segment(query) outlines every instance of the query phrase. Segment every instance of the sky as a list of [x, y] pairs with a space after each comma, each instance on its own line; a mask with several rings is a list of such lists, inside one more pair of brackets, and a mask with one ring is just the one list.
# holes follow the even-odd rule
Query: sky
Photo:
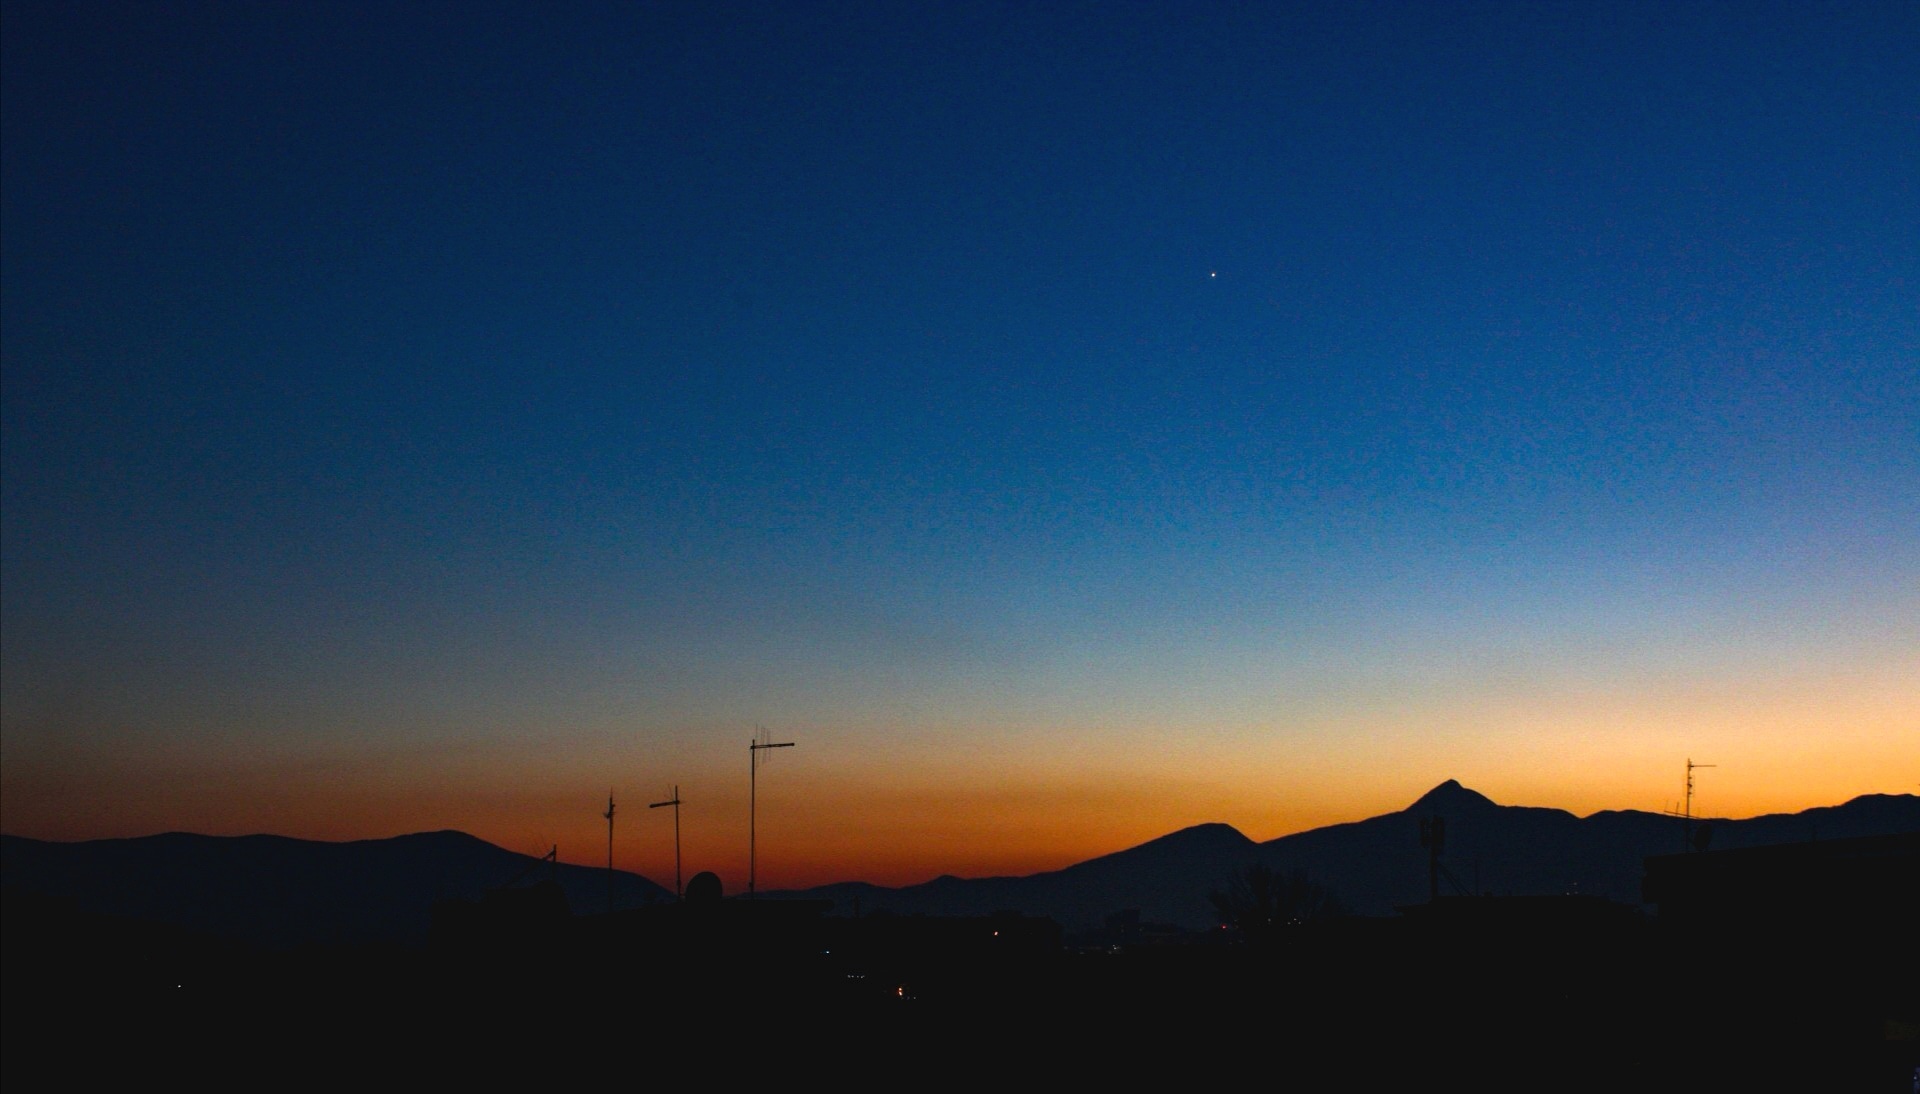
[[1920, 4], [1898, 2], [1586, 3], [120, 3], [3, 1], [0, 303], [0, 828], [60, 841], [184, 831], [344, 840], [454, 828], [521, 852], [674, 878], [676, 785], [683, 873], [714, 870], [727, 890], [1037, 873], [1215, 821], [1260, 840], [1400, 809], [1450, 777], [1502, 803], [1592, 811], [1681, 809], [1691, 760], [1696, 815], [1743, 817], [1920, 789]]

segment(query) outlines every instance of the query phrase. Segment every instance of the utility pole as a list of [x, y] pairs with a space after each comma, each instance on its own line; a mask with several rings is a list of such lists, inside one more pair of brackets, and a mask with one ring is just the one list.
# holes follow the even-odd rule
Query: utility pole
[[760, 752], [767, 749], [793, 747], [794, 742], [772, 742], [766, 739], [767, 733], [763, 727], [750, 745], [750, 836], [749, 899], [753, 899], [756, 892], [756, 821], [757, 799], [757, 768], [760, 762]]
[[604, 816], [608, 824], [608, 863], [607, 886], [607, 909], [610, 914], [614, 909], [613, 831], [614, 827], [615, 803], [610, 790], [606, 812]]
[[653, 803], [648, 808], [656, 808], [671, 806], [674, 810], [674, 827], [676, 872], [675, 877], [676, 883], [675, 892], [677, 901], [682, 898], [681, 870], [681, 854], [679, 812], [681, 802], [677, 784], [669, 790], [669, 800]]

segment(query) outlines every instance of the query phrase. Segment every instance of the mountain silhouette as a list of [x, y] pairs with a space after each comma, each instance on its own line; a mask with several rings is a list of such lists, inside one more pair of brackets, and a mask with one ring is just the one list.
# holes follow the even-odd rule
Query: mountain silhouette
[[[1071, 867], [1031, 875], [970, 878], [947, 876], [900, 888], [850, 881], [806, 889], [761, 892], [760, 898], [828, 901], [836, 916], [876, 914], [970, 917], [1009, 912], [1052, 919], [1070, 933], [1101, 931], [1116, 919], [1206, 932], [1219, 924], [1210, 896], [1251, 865], [1305, 874], [1357, 916], [1385, 916], [1428, 899], [1436, 884], [1441, 894], [1527, 895], [1577, 893], [1640, 906], [1644, 859], [1683, 850], [1686, 832], [1679, 817], [1635, 811], [1604, 811], [1582, 818], [1558, 809], [1502, 805], [1448, 778], [1401, 811], [1257, 842], [1224, 823], [1199, 824]], [[0, 835], [0, 878], [9, 893], [58, 899], [79, 912], [176, 927], [260, 947], [361, 944], [419, 945], [426, 940], [438, 902], [474, 900], [517, 879], [552, 880], [574, 915], [599, 913], [608, 907], [608, 870], [540, 860], [458, 832], [443, 831], [336, 844], [274, 836], [216, 837], [183, 833], [66, 843]], [[1696, 828], [1710, 824], [1714, 850], [1920, 831], [1920, 796], [1870, 794], [1839, 805], [1740, 820], [1696, 818]], [[672, 900], [671, 892], [637, 873], [614, 872], [613, 905], [624, 910]], [[1436, 873], [1421, 842], [1421, 821], [1445, 822], [1445, 841]]]
[[1155, 922], [1199, 921], [1210, 889], [1219, 886], [1237, 865], [1256, 859], [1258, 844], [1228, 824], [1211, 823], [1186, 828], [1137, 846], [1055, 871], [1025, 876], [963, 879], [948, 875], [920, 885], [892, 889], [860, 882], [765, 894], [770, 898], [797, 897], [833, 899], [839, 911], [880, 911], [911, 915], [980, 916], [1008, 910], [1048, 916], [1077, 930], [1101, 924], [1109, 914], [1130, 909]]
[[[1446, 828], [1439, 887], [1444, 895], [1582, 894], [1640, 906], [1644, 859], [1683, 850], [1686, 833], [1681, 818], [1638, 811], [1605, 811], [1583, 818], [1560, 809], [1502, 805], [1448, 778], [1403, 810], [1256, 843], [1226, 824], [1203, 825], [1056, 871], [1015, 878], [941, 879], [896, 889], [853, 882], [763, 895], [832, 899], [841, 914], [980, 915], [1003, 909], [1053, 917], [1071, 932], [1098, 931], [1115, 912], [1134, 912], [1140, 920], [1198, 932], [1217, 925], [1217, 914], [1208, 897], [1237, 871], [1256, 865], [1287, 873], [1303, 871], [1356, 915], [1383, 916], [1430, 898], [1435, 875], [1421, 840], [1421, 821], [1442, 818]], [[1841, 805], [1739, 820], [1695, 818], [1695, 827], [1710, 824], [1714, 849], [1920, 831], [1920, 795], [1866, 795]]]
[[[267, 835], [220, 837], [183, 833], [63, 843], [0, 835], [0, 876], [10, 896], [21, 891], [62, 901], [78, 912], [173, 926], [266, 949], [374, 944], [416, 946], [425, 943], [437, 902], [472, 901], [516, 880], [550, 880], [558, 884], [575, 913], [607, 909], [609, 871], [518, 854], [456, 830], [360, 841], [326, 842]], [[616, 872], [612, 878], [614, 907], [632, 907], [673, 897], [670, 891], [637, 874]]]

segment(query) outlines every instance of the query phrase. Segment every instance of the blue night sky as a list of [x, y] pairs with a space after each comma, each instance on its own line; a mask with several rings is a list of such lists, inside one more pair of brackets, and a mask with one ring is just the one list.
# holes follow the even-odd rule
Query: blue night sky
[[607, 788], [634, 806], [618, 857], [656, 879], [673, 872], [665, 820], [638, 807], [675, 782], [687, 799], [689, 866], [745, 876], [748, 743], [759, 727], [798, 745], [759, 775], [761, 884], [1033, 872], [1213, 820], [1260, 838], [1398, 808], [1449, 776], [1509, 804], [1660, 810], [1679, 796], [1684, 759], [1710, 762], [1700, 807], [1741, 816], [1920, 786], [1920, 4], [1888, 3], [561, 3], [4, 3], [4, 42], [3, 801], [7, 832], [70, 839], [179, 829], [350, 838], [458, 827], [520, 851], [595, 861]]

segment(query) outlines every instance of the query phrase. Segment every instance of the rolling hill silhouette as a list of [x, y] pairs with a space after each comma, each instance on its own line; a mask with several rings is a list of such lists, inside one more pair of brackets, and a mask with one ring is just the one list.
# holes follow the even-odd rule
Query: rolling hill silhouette
[[[1218, 920], [1208, 896], [1238, 870], [1256, 864], [1284, 872], [1304, 870], [1356, 915], [1382, 916], [1429, 898], [1428, 852], [1420, 844], [1420, 820], [1439, 817], [1446, 821], [1443, 892], [1507, 895], [1581, 893], [1638, 906], [1644, 858], [1682, 850], [1683, 822], [1672, 816], [1635, 811], [1605, 811], [1583, 818], [1558, 809], [1501, 805], [1449, 778], [1403, 810], [1256, 843], [1225, 823], [1199, 826], [1056, 871], [1022, 877], [946, 878], [899, 888], [849, 883], [763, 895], [833, 899], [838, 912], [981, 916], [1002, 909], [1053, 917], [1071, 932], [1097, 929], [1115, 911], [1134, 909], [1142, 920], [1200, 931]], [[1712, 847], [1720, 849], [1920, 831], [1920, 795], [1867, 795], [1838, 806], [1738, 820], [1696, 818], [1696, 826], [1711, 825]]]
[[[349, 842], [310, 841], [277, 836], [217, 837], [184, 833], [64, 843], [0, 836], [0, 877], [10, 897], [18, 890], [61, 901], [81, 913], [167, 925], [267, 949], [374, 944], [412, 946], [425, 943], [436, 902], [478, 900], [488, 891], [522, 878], [556, 881], [574, 913], [605, 910], [608, 898], [608, 871], [515, 853], [455, 830]], [[615, 872], [613, 897], [618, 908], [672, 899], [672, 892], [635, 873]]]
[[[836, 915], [984, 916], [1006, 911], [1051, 918], [1069, 932], [1099, 930], [1116, 912], [1185, 930], [1204, 931], [1218, 924], [1209, 895], [1250, 865], [1307, 873], [1355, 914], [1380, 917], [1429, 898], [1430, 873], [1419, 822], [1439, 816], [1447, 823], [1441, 892], [1510, 895], [1581, 893], [1638, 906], [1644, 858], [1681, 850], [1682, 821], [1665, 814], [1610, 810], [1582, 818], [1558, 809], [1501, 805], [1448, 779], [1401, 811], [1257, 842], [1224, 823], [1201, 824], [1055, 871], [1017, 877], [941, 878], [895, 889], [857, 881], [759, 894], [762, 899], [828, 900]], [[79, 912], [184, 929], [260, 947], [423, 943], [437, 901], [472, 901], [516, 878], [535, 876], [557, 882], [575, 916], [606, 909], [608, 871], [590, 866], [546, 863], [452, 830], [384, 839], [334, 843], [271, 836], [215, 837], [183, 833], [66, 843], [0, 836], [0, 877], [12, 902], [22, 893], [61, 901]], [[1739, 820], [1709, 819], [1715, 850], [1920, 831], [1920, 796], [1867, 795], [1838, 806]], [[625, 909], [671, 900], [671, 892], [639, 874], [615, 872], [614, 904]]]

